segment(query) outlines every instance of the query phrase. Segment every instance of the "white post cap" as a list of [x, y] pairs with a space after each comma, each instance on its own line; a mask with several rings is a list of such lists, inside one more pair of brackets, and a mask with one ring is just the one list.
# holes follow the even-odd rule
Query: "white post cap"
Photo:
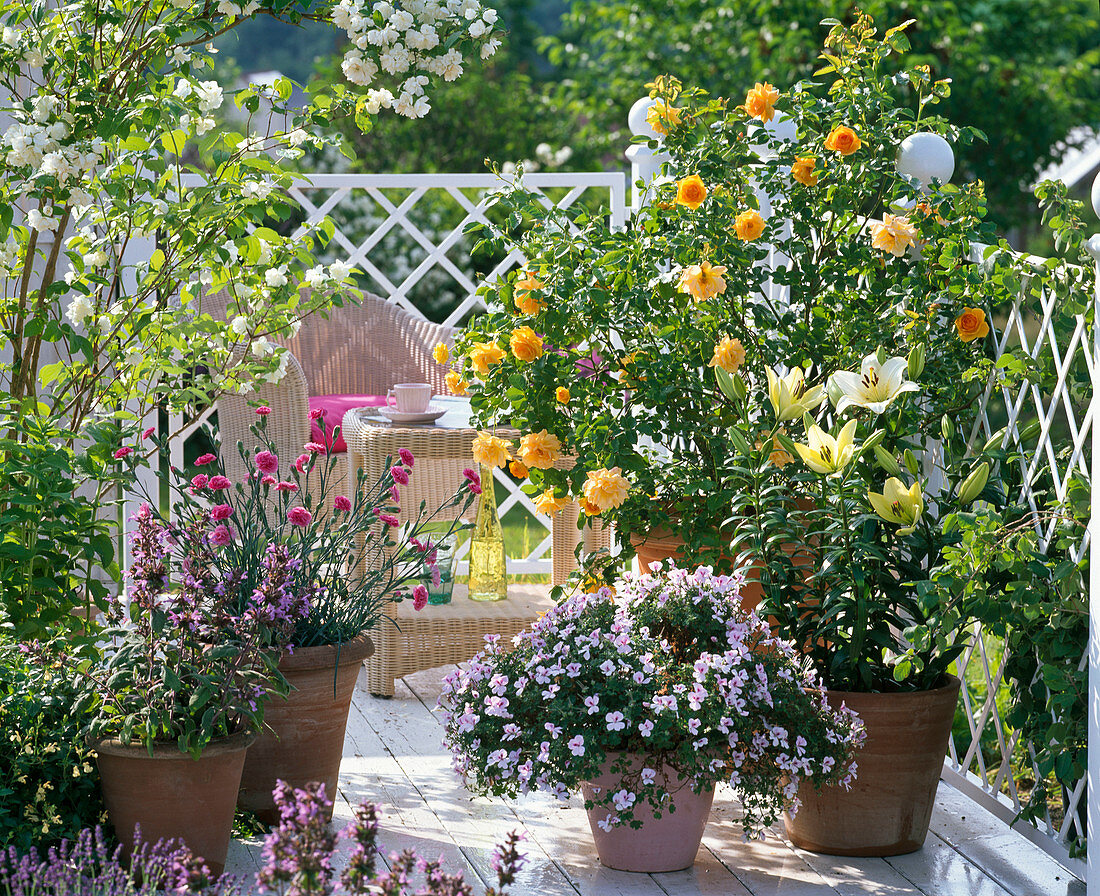
[[1097, 175], [1092, 184], [1091, 197], [1091, 203], [1095, 214], [1100, 218], [1100, 171], [1098, 171]]
[[927, 189], [935, 178], [942, 184], [949, 183], [954, 171], [954, 155], [950, 145], [942, 136], [929, 132], [919, 132], [910, 135], [903, 140], [899, 148], [896, 161], [896, 170], [904, 177], [918, 180], [923, 188]]
[[661, 137], [652, 127], [647, 120], [647, 115], [650, 109], [658, 104], [657, 100], [648, 96], [643, 96], [633, 103], [628, 114], [628, 126], [634, 136], [638, 136], [656, 139]]

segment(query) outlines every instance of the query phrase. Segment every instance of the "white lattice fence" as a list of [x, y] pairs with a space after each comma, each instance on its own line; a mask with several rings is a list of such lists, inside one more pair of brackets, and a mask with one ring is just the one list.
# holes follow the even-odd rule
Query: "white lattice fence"
[[[1037, 491], [1049, 488], [1060, 502], [1066, 498], [1071, 479], [1090, 480], [1093, 415], [1092, 391], [1100, 378], [1096, 365], [1092, 320], [1076, 309], [1088, 306], [1091, 298], [1082, 275], [1081, 294], [1069, 302], [1053, 290], [1026, 281], [1009, 307], [996, 310], [996, 358], [1010, 350], [1027, 353], [1036, 365], [1054, 374], [1045, 391], [1032, 382], [1014, 390], [993, 379], [986, 386], [970, 443], [981, 444], [1004, 425], [1020, 455], [1021, 489], [1018, 496], [1038, 510]], [[944, 773], [947, 779], [1007, 822], [1016, 820], [1028, 796], [1021, 788], [1021, 778], [1040, 779], [1033, 748], [1007, 724], [1002, 713], [1007, 655], [1000, 640], [979, 628], [957, 664], [962, 683], [961, 706], [969, 725], [970, 742], [952, 737]], [[1050, 811], [1034, 825], [1020, 819], [1013, 826], [1080, 876], [1085, 876], [1085, 861], [1070, 857], [1072, 845], [1084, 840], [1085, 776], [1064, 796], [1062, 817], [1052, 817]], [[1047, 549], [1057, 521], [1037, 515], [1035, 524], [1042, 549]], [[1088, 533], [1070, 554], [1075, 562], [1089, 551]], [[1081, 644], [1080, 670], [1087, 664], [1087, 644]], [[983, 252], [977, 251], [972, 261], [982, 264]], [[1046, 259], [1031, 259], [1038, 270]]]

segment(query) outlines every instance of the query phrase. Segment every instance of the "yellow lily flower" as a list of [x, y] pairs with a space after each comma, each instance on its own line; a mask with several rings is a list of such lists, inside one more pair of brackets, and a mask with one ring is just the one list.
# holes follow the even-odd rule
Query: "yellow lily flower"
[[778, 421], [782, 422], [795, 419], [819, 407], [826, 396], [824, 387], [820, 385], [810, 388], [806, 387], [804, 372], [801, 368], [795, 367], [785, 377], [780, 377], [770, 368], [766, 368], [769, 397]]
[[914, 531], [924, 509], [924, 503], [919, 481], [907, 489], [899, 479], [891, 477], [886, 480], [883, 494], [868, 492], [868, 497], [872, 506], [877, 514], [886, 521], [897, 524], [902, 527], [898, 531], [898, 535], [907, 535]]
[[822, 475], [829, 475], [840, 471], [849, 463], [855, 452], [854, 439], [856, 420], [850, 420], [841, 430], [839, 435], [836, 439], [816, 425], [812, 425], [807, 432], [809, 445], [796, 443], [795, 447], [802, 459], [810, 469]]

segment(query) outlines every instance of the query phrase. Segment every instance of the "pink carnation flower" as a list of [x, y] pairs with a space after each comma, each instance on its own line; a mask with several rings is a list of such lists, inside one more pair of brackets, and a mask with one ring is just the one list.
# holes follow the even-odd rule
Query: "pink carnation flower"
[[310, 525], [312, 518], [312, 514], [304, 507], [297, 506], [291, 508], [287, 514], [287, 519], [292, 525], [304, 528]]
[[219, 547], [229, 544], [233, 539], [232, 533], [227, 525], [223, 524], [216, 527], [210, 534], [210, 543]]
[[256, 409], [256, 414], [265, 417], [271, 413], [271, 408], [267, 406], [261, 406]]
[[411, 468], [414, 466], [414, 461], [415, 459], [413, 454], [408, 448], [401, 448], [399, 451], [399, 455], [402, 462], [407, 466]]
[[345, 496], [339, 495], [334, 498], [334, 506], [337, 511], [349, 512], [352, 506], [350, 500]]
[[310, 462], [310, 454], [302, 454], [296, 459], [294, 467], [301, 473], [304, 473], [306, 465]]
[[311, 409], [309, 413], [309, 418], [312, 420], [317, 420], [321, 418], [325, 413], [324, 409], [318, 409]]
[[418, 584], [413, 590], [412, 594], [414, 610], [419, 611], [423, 609], [428, 604], [428, 593], [427, 588], [422, 584]]
[[225, 490], [230, 489], [232, 484], [228, 478], [222, 475], [217, 475], [210, 478], [209, 483], [209, 487], [213, 490]]
[[327, 454], [327, 450], [325, 446], [316, 442], [309, 442], [303, 447], [309, 452], [313, 454]]
[[198, 474], [191, 479], [191, 487], [196, 490], [205, 488], [209, 482], [209, 477], [205, 474]]
[[148, 439], [152, 437], [156, 432], [156, 426], [150, 427], [145, 430], [142, 435], [142, 439]]
[[394, 503], [400, 503], [400, 491], [397, 485], [393, 485], [390, 489], [390, 495]]
[[262, 484], [269, 486], [276, 484], [276, 480], [274, 476], [268, 475], [264, 475], [261, 480]]
[[280, 481], [276, 486], [276, 491], [281, 492], [296, 492], [299, 487], [296, 483], [288, 481]]
[[226, 519], [233, 514], [234, 510], [229, 504], [219, 504], [210, 509], [210, 513], [211, 519], [217, 521], [225, 520]]
[[113, 455], [115, 459], [122, 459], [132, 454], [134, 449], [130, 447], [121, 447], [115, 451]]
[[409, 476], [407, 471], [401, 466], [393, 466], [390, 472], [391, 476], [396, 483], [400, 485], [407, 485], [409, 482]]
[[373, 511], [380, 521], [389, 526], [394, 527], [399, 526], [399, 520], [391, 514], [388, 514], [382, 511], [380, 507], [375, 507]]
[[195, 466], [203, 466], [214, 462], [217, 460], [216, 455], [210, 453], [206, 453], [197, 458], [194, 462]]
[[254, 463], [258, 469], [267, 474], [274, 474], [278, 468], [278, 457], [270, 451], [264, 450], [256, 454], [254, 458]]

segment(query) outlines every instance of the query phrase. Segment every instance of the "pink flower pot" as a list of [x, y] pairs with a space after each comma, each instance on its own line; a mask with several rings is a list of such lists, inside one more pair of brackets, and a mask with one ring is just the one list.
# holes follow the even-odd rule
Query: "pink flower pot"
[[[657, 819], [648, 803], [637, 802], [633, 816], [643, 824], [636, 830], [627, 823], [613, 826], [608, 831], [600, 827], [610, 813], [604, 806], [595, 806], [587, 812], [600, 863], [615, 870], [644, 873], [659, 873], [683, 870], [694, 865], [714, 796], [714, 785], [702, 793], [695, 793], [689, 782], [668, 769], [670, 792], [668, 802], [676, 811], [666, 811]], [[621, 776], [604, 771], [599, 777], [580, 786], [586, 802], [610, 787], [613, 792], [622, 788]], [[631, 757], [631, 766], [639, 770], [647, 765], [645, 756]], [[614, 754], [609, 754], [607, 768], [618, 757]]]

